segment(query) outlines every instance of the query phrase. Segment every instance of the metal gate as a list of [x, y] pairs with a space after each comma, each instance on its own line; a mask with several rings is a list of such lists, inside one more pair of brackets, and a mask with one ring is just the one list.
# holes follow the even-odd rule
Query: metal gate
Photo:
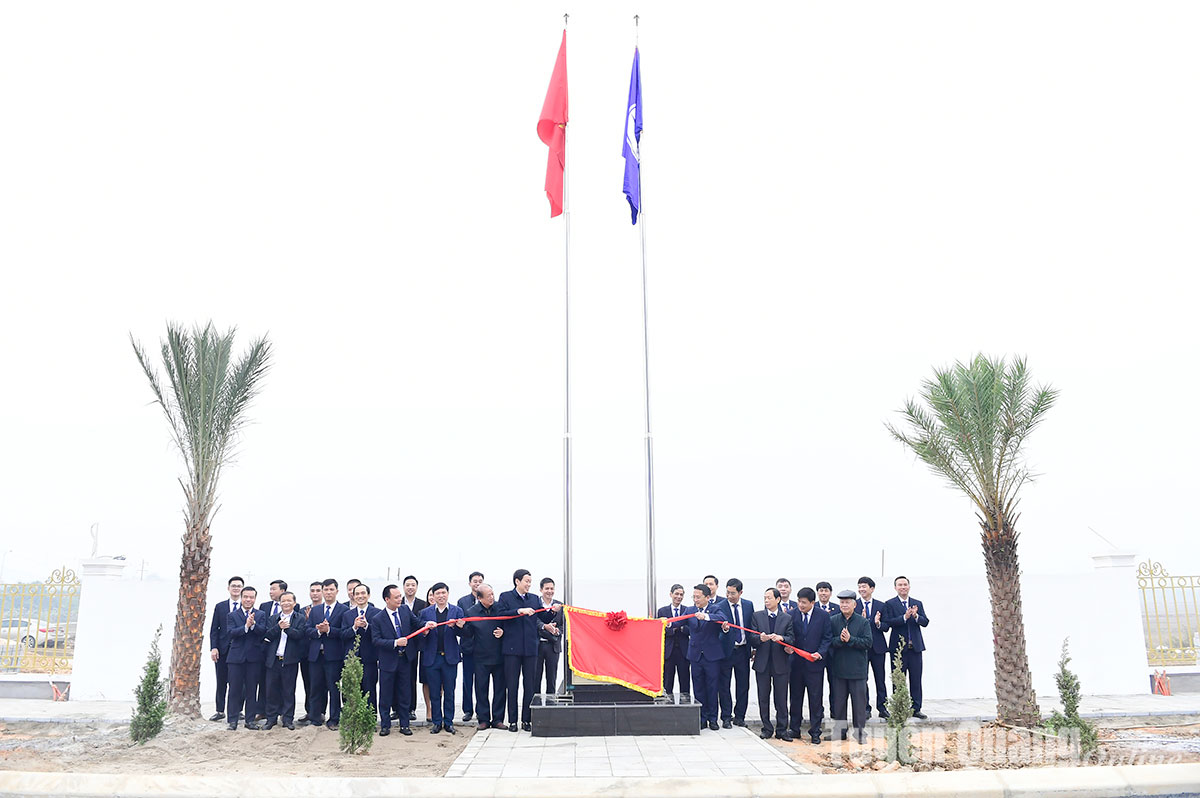
[[17, 583], [0, 585], [0, 671], [9, 672], [51, 674], [70, 673], [72, 666], [81, 583], [74, 571], [64, 567], [54, 571], [44, 583]]
[[1200, 576], [1171, 576], [1159, 562], [1148, 561], [1139, 565], [1137, 574], [1146, 641], [1148, 664], [1152, 666], [1196, 665], [1200, 639]]

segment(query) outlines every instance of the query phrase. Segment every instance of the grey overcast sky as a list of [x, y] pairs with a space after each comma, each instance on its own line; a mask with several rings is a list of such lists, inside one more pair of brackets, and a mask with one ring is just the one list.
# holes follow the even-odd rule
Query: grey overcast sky
[[1106, 546], [1088, 528], [1179, 573], [1200, 569], [1196, 514], [1197, 285], [1200, 142], [1200, 6], [1186, 2], [672, 3], [13, 2], [0, 7], [0, 419], [0, 531], [8, 578], [35, 578], [89, 553], [88, 525], [101, 523], [102, 546], [171, 579], [178, 569], [182, 470], [127, 338], [155, 347], [168, 320], [238, 325], [242, 342], [268, 333], [277, 353], [214, 521], [216, 579], [234, 570], [301, 580], [400, 569], [459, 583], [470, 569], [560, 574], [563, 219], [550, 220], [542, 188], [546, 153], [534, 130], [568, 10], [577, 578], [641, 577], [643, 528], [639, 241], [621, 192], [623, 115], [639, 12], [646, 124], [643, 142], [661, 582], [690, 582], [702, 575], [875, 573], [884, 548], [890, 575], [983, 570], [972, 509], [889, 439], [883, 424], [936, 366], [982, 353], [1027, 356], [1036, 377], [1061, 389], [1061, 400], [1027, 446], [1041, 480], [1026, 489], [1020, 526], [1026, 571], [1080, 571]]

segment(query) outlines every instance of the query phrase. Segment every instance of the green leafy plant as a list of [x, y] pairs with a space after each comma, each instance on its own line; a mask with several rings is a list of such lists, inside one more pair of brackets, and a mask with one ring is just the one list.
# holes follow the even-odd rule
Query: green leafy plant
[[894, 657], [891, 675], [892, 690], [886, 702], [888, 713], [886, 739], [887, 744], [885, 759], [890, 762], [898, 760], [906, 765], [913, 761], [910, 733], [908, 723], [912, 716], [912, 701], [903, 667], [903, 656], [905, 641], [902, 635], [899, 639], [899, 648]]
[[934, 376], [923, 383], [919, 399], [908, 399], [901, 413], [906, 430], [887, 424], [889, 432], [933, 471], [972, 501], [979, 526], [991, 604], [995, 687], [998, 719], [1003, 723], [1031, 728], [1041, 722], [1028, 661], [1021, 596], [1017, 530], [1019, 491], [1034, 478], [1023, 457], [1022, 445], [1054, 403], [1059, 392], [1047, 386], [1033, 386], [1024, 358], [1016, 358], [1010, 365], [1002, 358], [988, 358], [981, 354], [966, 363], [959, 362], [952, 368], [934, 370]]
[[347, 656], [341, 673], [340, 686], [343, 702], [339, 725], [339, 745], [342, 752], [350, 754], [364, 753], [368, 751], [373, 743], [376, 726], [375, 712], [361, 688], [363, 673], [362, 663], [358, 653], [360, 639], [356, 636], [353, 646]]
[[1095, 725], [1081, 717], [1078, 710], [1081, 695], [1079, 678], [1067, 667], [1071, 660], [1068, 649], [1069, 637], [1064, 639], [1059, 662], [1059, 669], [1055, 679], [1063, 709], [1062, 711], [1055, 710], [1044, 725], [1057, 735], [1078, 733], [1079, 753], [1083, 756], [1088, 757], [1098, 749], [1098, 737]]
[[135, 691], [136, 704], [130, 724], [130, 736], [134, 742], [142, 744], [151, 739], [161, 732], [168, 709], [166, 697], [167, 693], [166, 681], [161, 678], [161, 654], [159, 645], [162, 629], [160, 624], [155, 633], [141, 680]]

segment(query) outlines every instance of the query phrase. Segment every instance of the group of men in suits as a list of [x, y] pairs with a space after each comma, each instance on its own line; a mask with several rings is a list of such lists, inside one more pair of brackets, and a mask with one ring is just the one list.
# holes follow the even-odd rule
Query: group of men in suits
[[[411, 735], [419, 670], [426, 693], [431, 733], [457, 733], [454, 722], [459, 667], [463, 672], [463, 723], [477, 716], [479, 729], [531, 730], [531, 702], [545, 679], [545, 692], [554, 693], [563, 633], [562, 604], [554, 599], [554, 579], [541, 579], [539, 595], [532, 595], [530, 573], [523, 568], [513, 574], [513, 589], [497, 596], [479, 571], [469, 575], [470, 592], [451, 605], [448, 586], [441, 581], [429, 589], [430, 603], [417, 597], [417, 578], [406, 576], [401, 587], [391, 583], [382, 590], [383, 609], [372, 604], [370, 587], [356, 579], [347, 582], [347, 601], [339, 603], [337, 579], [311, 582], [308, 605], [301, 607], [283, 579], [271, 582], [269, 599], [256, 608], [257, 591], [238, 575], [227, 580], [229, 598], [214, 605], [209, 631], [211, 655], [217, 674], [216, 712], [210, 720], [226, 720], [231, 731], [242, 721], [249, 730], [312, 724], [337, 730], [341, 712], [340, 678], [345, 658], [354, 651], [363, 665], [362, 690], [379, 715], [379, 734], [388, 737], [394, 720], [400, 734]], [[297, 676], [304, 686], [304, 716], [295, 718]], [[484, 619], [467, 624], [465, 617]]]
[[[908, 679], [914, 717], [923, 719], [921, 678], [924, 646], [922, 630], [929, 622], [923, 603], [909, 596], [909, 580], [902, 576], [895, 578], [896, 597], [884, 602], [874, 600], [875, 581], [866, 575], [858, 580], [859, 593], [844, 589], [832, 603], [832, 585], [823, 581], [800, 589], [792, 601], [790, 580], [782, 578], [764, 593], [764, 609], [756, 611], [752, 602], [742, 597], [743, 583], [735, 578], [727, 580], [724, 599], [717, 597], [718, 579], [710, 574], [692, 589], [693, 606], [684, 606], [684, 586], [677, 584], [671, 586], [671, 604], [658, 609], [657, 618], [692, 618], [667, 624], [664, 643], [664, 691], [673, 692], [677, 676], [682, 693], [691, 685], [691, 696], [701, 704], [701, 728], [718, 729], [718, 716], [724, 728], [745, 724], [751, 669], [756, 675], [762, 735], [790, 741], [807, 736], [814, 744], [821, 743], [825, 693], [824, 682], [828, 680], [832, 734], [846, 740], [848, 703], [856, 740], [863, 741], [869, 709], [868, 669], [874, 669], [876, 708], [881, 718], [888, 718], [886, 678], [898, 654]], [[803, 719], [806, 696], [810, 724], [804, 730]], [[789, 647], [809, 653], [812, 659], [795, 654]], [[884, 653], [890, 653], [892, 662], [885, 665]]]

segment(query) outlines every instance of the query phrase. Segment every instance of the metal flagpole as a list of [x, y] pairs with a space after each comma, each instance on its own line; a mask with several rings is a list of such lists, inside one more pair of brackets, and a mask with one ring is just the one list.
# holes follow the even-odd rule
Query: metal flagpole
[[[565, 378], [563, 452], [564, 461], [563, 514], [564, 543], [563, 550], [564, 561], [563, 570], [563, 601], [568, 605], [572, 604], [573, 584], [572, 496], [572, 449], [571, 426], [570, 359], [570, 218], [569, 188], [570, 168], [569, 121], [564, 127], [564, 170], [563, 209], [565, 236], [564, 278], [565, 292], [564, 344]], [[572, 674], [569, 664], [569, 645], [564, 631], [564, 659], [567, 664], [564, 669], [564, 689], [571, 690]], [[564, 13], [564, 32], [570, 15]]]
[[[644, 370], [645, 430], [644, 436], [646, 463], [645, 481], [646, 493], [647, 593], [647, 617], [654, 617], [656, 610], [656, 559], [652, 433], [650, 405], [647, 280], [646, 227], [643, 172], [643, 150], [639, 139], [637, 157], [638, 155], [639, 218], [642, 270], [643, 362]], [[639, 17], [635, 14], [635, 51], [638, 45], [638, 29]]]

